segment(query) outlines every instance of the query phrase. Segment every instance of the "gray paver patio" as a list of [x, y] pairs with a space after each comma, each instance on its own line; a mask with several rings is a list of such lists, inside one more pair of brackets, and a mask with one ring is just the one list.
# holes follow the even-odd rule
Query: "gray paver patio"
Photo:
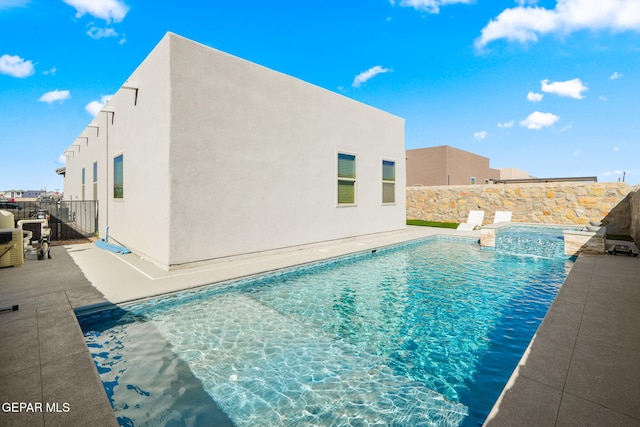
[[[75, 264], [64, 247], [51, 247], [52, 259], [43, 261], [27, 260], [24, 266], [0, 269], [0, 307], [19, 305], [19, 310], [0, 313], [0, 400], [3, 404], [20, 403], [35, 405], [32, 412], [14, 412], [5, 408], [0, 413], [0, 426], [114, 426], [118, 425], [99, 378], [74, 313], [74, 308], [105, 301], [101, 293], [92, 286]], [[36, 403], [42, 404], [42, 408], [35, 408]]]

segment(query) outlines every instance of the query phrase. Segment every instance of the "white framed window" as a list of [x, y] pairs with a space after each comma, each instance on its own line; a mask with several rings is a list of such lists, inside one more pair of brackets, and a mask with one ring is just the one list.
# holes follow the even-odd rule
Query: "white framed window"
[[118, 154], [120, 155], [115, 156], [113, 166], [114, 164], [114, 190], [113, 195], [114, 199], [123, 199], [124, 195], [123, 168], [123, 154]]
[[390, 160], [382, 160], [382, 204], [395, 204], [395, 162]]
[[338, 160], [337, 195], [338, 193], [337, 200], [338, 205], [355, 205], [356, 201], [356, 157], [354, 154], [338, 153], [337, 162]]

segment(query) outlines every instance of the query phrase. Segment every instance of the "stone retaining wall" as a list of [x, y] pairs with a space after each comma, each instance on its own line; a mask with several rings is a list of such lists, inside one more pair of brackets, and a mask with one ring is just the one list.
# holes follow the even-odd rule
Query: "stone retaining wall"
[[629, 194], [629, 200], [631, 216], [630, 223], [630, 235], [634, 240], [637, 246], [640, 246], [640, 186], [636, 186], [634, 191]]
[[[485, 210], [484, 224], [492, 224], [495, 211], [504, 210], [513, 212], [512, 221], [549, 224], [586, 224], [590, 221], [602, 221], [610, 234], [630, 235], [633, 229], [637, 240], [639, 231], [640, 187], [632, 187], [625, 183], [591, 183], [568, 182], [562, 183], [461, 185], [455, 186], [417, 186], [407, 187], [407, 219], [448, 222], [465, 222], [470, 210]], [[632, 227], [632, 208], [635, 216], [635, 223]]]

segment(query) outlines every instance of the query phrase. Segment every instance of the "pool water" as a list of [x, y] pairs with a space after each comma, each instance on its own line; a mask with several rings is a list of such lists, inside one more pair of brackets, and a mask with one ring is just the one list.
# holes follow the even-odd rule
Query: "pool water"
[[520, 256], [493, 251], [481, 251], [477, 241], [433, 238], [427, 240], [258, 278], [157, 299], [79, 318], [85, 337], [120, 425], [207, 425], [266, 426], [280, 425], [481, 426], [518, 362], [573, 263], [564, 257]]

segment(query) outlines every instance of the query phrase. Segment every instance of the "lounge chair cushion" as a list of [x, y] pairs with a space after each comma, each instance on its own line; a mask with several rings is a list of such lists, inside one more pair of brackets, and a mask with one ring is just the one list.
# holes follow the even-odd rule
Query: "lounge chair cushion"
[[483, 221], [484, 215], [484, 211], [476, 210], [471, 210], [466, 223], [463, 223], [458, 226], [457, 230], [469, 231], [473, 230], [477, 227], [481, 227]]
[[512, 212], [508, 211], [496, 211], [495, 214], [494, 219], [494, 223], [505, 222], [511, 222]]

